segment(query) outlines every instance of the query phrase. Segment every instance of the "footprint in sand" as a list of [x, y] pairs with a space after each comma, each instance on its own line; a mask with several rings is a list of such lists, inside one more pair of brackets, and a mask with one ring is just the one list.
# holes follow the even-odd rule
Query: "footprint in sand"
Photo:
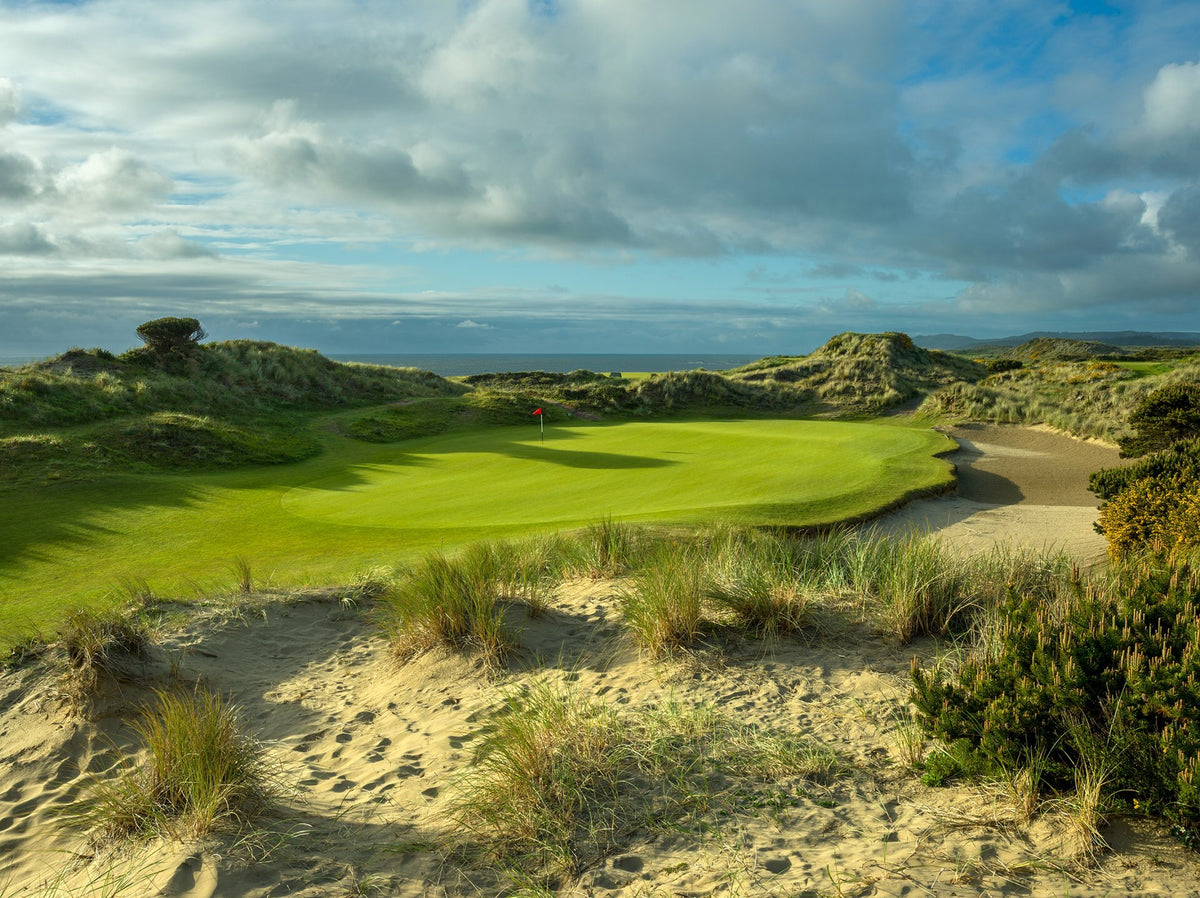
[[327, 730], [322, 730], [305, 735], [297, 745], [293, 749], [294, 751], [301, 752], [309, 751], [314, 744], [325, 736]]

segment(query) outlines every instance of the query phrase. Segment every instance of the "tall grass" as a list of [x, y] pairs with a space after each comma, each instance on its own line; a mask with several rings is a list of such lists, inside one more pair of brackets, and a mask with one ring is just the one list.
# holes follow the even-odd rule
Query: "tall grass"
[[710, 625], [705, 613], [705, 600], [710, 590], [703, 556], [695, 544], [680, 540], [663, 542], [645, 558], [643, 567], [633, 574], [630, 584], [623, 588], [620, 595], [620, 610], [622, 618], [638, 642], [651, 656], [661, 657], [677, 649], [692, 645]]
[[657, 541], [657, 534], [649, 528], [615, 521], [608, 517], [589, 525], [581, 532], [573, 534], [562, 544], [564, 571], [597, 579], [618, 577], [642, 566]]
[[476, 544], [460, 557], [451, 559], [437, 551], [426, 556], [381, 597], [376, 613], [380, 625], [388, 636], [398, 659], [406, 661], [437, 646], [450, 649], [477, 649], [488, 661], [500, 661], [512, 646], [512, 635], [508, 632], [499, 598], [496, 558], [488, 544]]
[[760, 531], [727, 529], [711, 534], [707, 559], [707, 596], [715, 605], [721, 618], [734, 627], [760, 637], [771, 637], [794, 633], [812, 624], [815, 593], [802, 574], [798, 542]]
[[239, 732], [234, 708], [219, 696], [199, 686], [191, 693], [158, 692], [156, 703], [133, 728], [148, 753], [144, 761], [129, 761], [124, 773], [114, 780], [95, 782], [89, 795], [69, 810], [68, 817], [104, 838], [164, 836], [191, 838], [204, 836], [223, 824], [244, 824], [270, 797], [278, 786], [259, 745]]
[[608, 576], [617, 578], [620, 616], [634, 639], [649, 656], [659, 658], [689, 648], [713, 631], [753, 638], [775, 638], [797, 633], [835, 615], [854, 615], [904, 643], [923, 635], [947, 635], [986, 625], [986, 611], [1015, 589], [1052, 598], [1071, 573], [1064, 556], [1002, 549], [967, 557], [931, 538], [918, 535], [886, 536], [870, 531], [844, 529], [810, 537], [728, 526], [685, 535], [603, 521], [580, 533], [514, 542], [479, 542], [455, 557], [432, 553], [403, 575], [380, 601], [377, 618], [404, 661], [435, 646], [482, 651], [486, 658], [499, 661], [516, 641], [505, 624], [505, 605], [524, 604], [532, 616], [546, 608], [552, 588], [566, 576]]

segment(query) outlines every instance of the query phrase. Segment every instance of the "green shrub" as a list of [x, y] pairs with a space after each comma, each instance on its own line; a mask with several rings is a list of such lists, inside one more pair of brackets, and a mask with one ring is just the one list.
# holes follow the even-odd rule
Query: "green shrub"
[[1180, 441], [1200, 437], [1200, 383], [1171, 383], [1153, 391], [1143, 399], [1129, 417], [1129, 423], [1137, 432], [1119, 441], [1122, 457], [1136, 457], [1167, 448]]
[[150, 350], [159, 355], [167, 355], [173, 353], [181, 353], [193, 351], [199, 342], [207, 335], [197, 319], [193, 318], [165, 317], [145, 322], [137, 327], [136, 332]]
[[925, 732], [953, 745], [964, 739], [983, 764], [1011, 770], [1038, 758], [1044, 783], [1054, 788], [1071, 788], [1081, 767], [1096, 768], [1101, 754], [1106, 793], [1143, 805], [1172, 821], [1183, 835], [1194, 834], [1200, 826], [1200, 684], [1200, 616], [1200, 572], [1188, 561], [1177, 557], [1169, 563], [1145, 558], [1119, 565], [1106, 589], [1088, 588], [1077, 582], [1072, 593], [1050, 603], [1040, 596], [1013, 591], [1003, 603], [988, 640], [947, 677], [914, 661], [912, 699]]

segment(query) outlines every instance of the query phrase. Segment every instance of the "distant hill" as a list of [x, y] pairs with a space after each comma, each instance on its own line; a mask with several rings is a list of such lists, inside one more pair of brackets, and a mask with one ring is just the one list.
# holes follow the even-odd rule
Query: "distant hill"
[[917, 346], [911, 338], [902, 333], [862, 334], [848, 332], [836, 336], [809, 355], [802, 357], [770, 357], [726, 373], [733, 379], [748, 382], [775, 382], [811, 392], [816, 399], [830, 407], [869, 410], [881, 410], [947, 384], [962, 381], [973, 382], [987, 374], [984, 366], [956, 355]]
[[1064, 338], [1039, 337], [1021, 344], [1010, 351], [1009, 357], [1027, 362], [1040, 361], [1084, 361], [1092, 359], [1120, 357], [1128, 354], [1128, 350], [1120, 346], [1096, 341]]
[[990, 339], [979, 339], [961, 335], [949, 334], [921, 335], [912, 337], [915, 343], [923, 348], [950, 351], [965, 351], [990, 348], [1014, 348], [1037, 339], [1057, 339], [1110, 344], [1119, 347], [1147, 347], [1152, 346], [1183, 347], [1200, 346], [1200, 332], [1140, 332], [1136, 331], [1094, 332], [1052, 332], [1042, 331], [1013, 336]]

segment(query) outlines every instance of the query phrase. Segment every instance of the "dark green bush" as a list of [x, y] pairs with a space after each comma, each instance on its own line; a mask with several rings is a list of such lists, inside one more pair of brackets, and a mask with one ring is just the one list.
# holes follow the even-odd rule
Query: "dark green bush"
[[1000, 358], [984, 361], [988, 375], [1024, 368], [1024, 362], [1018, 359], [1006, 358]]
[[1053, 788], [1070, 787], [1076, 770], [1091, 759], [1083, 756], [1087, 746], [1102, 746], [1111, 772], [1106, 788], [1109, 794], [1143, 805], [1173, 822], [1183, 837], [1200, 831], [1200, 658], [1200, 570], [1179, 557], [1167, 562], [1145, 558], [1119, 566], [1110, 589], [1103, 592], [1078, 585], [1071, 600], [1054, 605], [1026, 595], [1011, 594], [999, 610], [1001, 624], [989, 643], [947, 678], [914, 662], [912, 699], [924, 732], [953, 745], [963, 739], [984, 763], [1012, 770], [1039, 758], [1045, 784]]
[[1138, 457], [1167, 448], [1179, 441], [1200, 437], [1200, 382], [1172, 384], [1156, 389], [1144, 398], [1129, 417], [1129, 424], [1136, 429], [1136, 433], [1118, 440], [1122, 457]]
[[137, 327], [136, 332], [150, 350], [159, 355], [192, 351], [207, 334], [196, 318], [164, 317], [145, 322]]

